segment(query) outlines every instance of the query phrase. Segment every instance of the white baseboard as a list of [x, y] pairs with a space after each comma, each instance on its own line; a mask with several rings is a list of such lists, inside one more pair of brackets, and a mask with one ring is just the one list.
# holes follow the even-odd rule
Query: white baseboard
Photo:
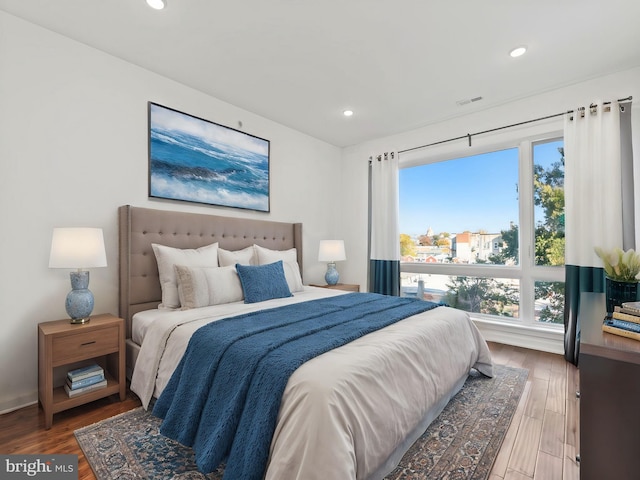
[[[0, 404], [0, 415], [6, 414], [14, 411], [37, 403], [37, 391], [32, 395], [19, 397], [8, 399], [3, 400]], [[36, 399], [33, 400], [34, 395]]]
[[488, 341], [510, 345], [562, 355], [564, 354], [564, 330], [560, 329], [541, 326], [528, 326], [516, 325], [505, 322], [499, 322], [487, 320], [483, 318], [473, 318], [474, 322], [486, 340]]

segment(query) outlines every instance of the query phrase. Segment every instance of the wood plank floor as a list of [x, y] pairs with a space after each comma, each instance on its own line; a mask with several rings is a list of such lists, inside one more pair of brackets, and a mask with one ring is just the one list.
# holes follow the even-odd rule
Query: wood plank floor
[[564, 360], [563, 356], [494, 343], [489, 344], [495, 363], [528, 369], [529, 373], [527, 383], [520, 402], [492, 470], [489, 480], [579, 480], [579, 468], [575, 458], [578, 451], [579, 428], [579, 413], [576, 393], [579, 389], [577, 368]]
[[[578, 449], [578, 404], [574, 393], [578, 390], [578, 376], [576, 367], [565, 362], [562, 356], [494, 343], [489, 343], [495, 363], [529, 369], [528, 380], [519, 405], [488, 480], [579, 480], [579, 469], [575, 461], [575, 456]], [[136, 396], [130, 393], [124, 402], [119, 402], [115, 396], [56, 414], [52, 428], [47, 431], [44, 427], [44, 415], [38, 406], [34, 405], [0, 416], [0, 454], [28, 453], [58, 453], [77, 454], [79, 458], [79, 479], [96, 479], [75, 439], [72, 431], [137, 407], [140, 403]]]

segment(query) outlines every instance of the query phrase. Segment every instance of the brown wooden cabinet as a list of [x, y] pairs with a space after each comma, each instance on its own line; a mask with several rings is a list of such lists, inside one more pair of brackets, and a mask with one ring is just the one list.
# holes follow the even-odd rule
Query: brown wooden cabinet
[[312, 284], [309, 286], [331, 289], [346, 290], [344, 291], [359, 292], [360, 290], [360, 285], [356, 284], [348, 284], [338, 283], [334, 285], [327, 285], [329, 284], [322, 285], [316, 284]]
[[[119, 394], [120, 400], [124, 400], [126, 395], [125, 364], [125, 346], [124, 323], [122, 319], [109, 314], [92, 316], [90, 322], [82, 325], [70, 324], [69, 319], [40, 323], [38, 327], [39, 400], [45, 413], [45, 427], [50, 429], [53, 419], [53, 414], [101, 398], [114, 394]], [[63, 387], [66, 374], [72, 367], [90, 361], [98, 363], [104, 370], [108, 386], [69, 398]]]
[[580, 392], [580, 480], [601, 480], [605, 479], [632, 480], [640, 478], [638, 461], [640, 451], [640, 341], [603, 332], [601, 328], [605, 313], [605, 300], [603, 294], [582, 294], [579, 315], [581, 334], [579, 360]]

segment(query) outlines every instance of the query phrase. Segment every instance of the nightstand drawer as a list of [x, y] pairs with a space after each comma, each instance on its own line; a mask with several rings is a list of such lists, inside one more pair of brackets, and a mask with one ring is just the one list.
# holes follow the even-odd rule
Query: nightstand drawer
[[80, 333], [75, 333], [71, 335], [58, 336], [53, 338], [52, 349], [52, 355], [55, 360], [55, 365], [59, 365], [68, 363], [110, 353], [118, 350], [119, 346], [119, 328], [104, 328]]

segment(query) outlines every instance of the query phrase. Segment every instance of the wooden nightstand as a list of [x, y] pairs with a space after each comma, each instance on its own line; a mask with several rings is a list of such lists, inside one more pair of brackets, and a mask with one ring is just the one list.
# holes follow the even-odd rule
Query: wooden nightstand
[[[71, 325], [69, 319], [40, 323], [38, 329], [39, 400], [45, 413], [45, 428], [50, 429], [53, 419], [53, 414], [114, 394], [119, 394], [120, 400], [124, 400], [126, 395], [125, 366], [125, 340], [123, 319], [107, 314], [92, 316], [89, 323], [80, 325]], [[67, 372], [79, 362], [92, 363], [87, 360], [98, 363], [104, 370], [108, 386], [70, 398], [62, 386]]]
[[310, 286], [318, 287], [322, 288], [335, 289], [355, 292], [359, 292], [360, 290], [360, 285], [356, 284], [348, 284], [338, 283], [334, 285], [330, 285], [324, 284], [326, 285], [311, 284]]

